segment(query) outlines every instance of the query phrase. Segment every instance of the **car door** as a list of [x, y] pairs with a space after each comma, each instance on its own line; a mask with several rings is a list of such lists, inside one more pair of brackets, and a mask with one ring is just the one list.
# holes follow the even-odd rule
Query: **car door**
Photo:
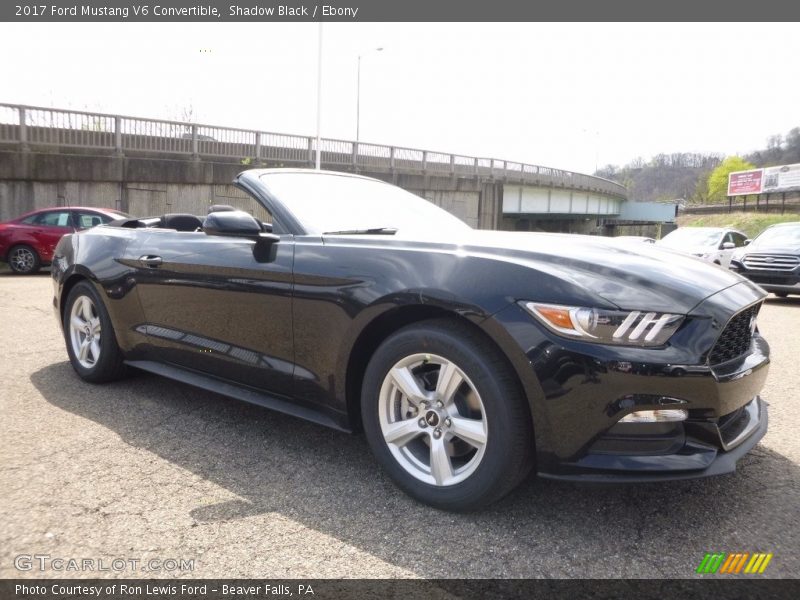
[[294, 368], [294, 347], [292, 333], [292, 271], [294, 256], [294, 241], [292, 235], [282, 235], [268, 258], [257, 259], [254, 253], [255, 241], [245, 238], [153, 228], [145, 237], [139, 249], [136, 284], [146, 322], [140, 326], [148, 337], [151, 356], [158, 360], [194, 370], [284, 396], [291, 397]]
[[35, 241], [37, 251], [42, 261], [47, 262], [51, 261], [55, 248], [59, 241], [64, 235], [75, 232], [70, 210], [52, 210], [38, 214], [32, 225], [31, 234]]

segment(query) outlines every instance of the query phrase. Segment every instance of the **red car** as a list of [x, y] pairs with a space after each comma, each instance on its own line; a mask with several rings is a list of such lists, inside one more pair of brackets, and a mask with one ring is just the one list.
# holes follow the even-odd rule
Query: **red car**
[[0, 259], [8, 263], [11, 269], [17, 274], [29, 274], [34, 273], [51, 262], [55, 247], [63, 235], [120, 219], [130, 217], [124, 213], [112, 209], [79, 207], [60, 207], [36, 210], [23, 215], [13, 220], [0, 223]]

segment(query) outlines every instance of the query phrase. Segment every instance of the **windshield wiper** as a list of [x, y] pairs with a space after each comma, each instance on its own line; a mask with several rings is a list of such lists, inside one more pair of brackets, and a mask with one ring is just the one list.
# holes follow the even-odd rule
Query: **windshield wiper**
[[324, 232], [323, 235], [368, 235], [372, 234], [377, 235], [394, 235], [398, 230], [397, 228], [389, 227], [377, 227], [379, 228], [359, 229], [335, 231]]

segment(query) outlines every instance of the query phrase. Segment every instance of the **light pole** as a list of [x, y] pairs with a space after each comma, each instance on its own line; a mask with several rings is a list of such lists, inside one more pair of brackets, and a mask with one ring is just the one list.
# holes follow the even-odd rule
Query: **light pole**
[[356, 145], [360, 140], [360, 85], [361, 63], [362, 57], [370, 52], [379, 52], [383, 51], [383, 47], [378, 47], [362, 55], [358, 55], [357, 83], [357, 118]]
[[316, 146], [316, 170], [321, 170], [321, 111], [322, 89], [322, 64], [323, 54], [322, 50], [323, 46], [323, 24], [320, 20], [318, 30], [318, 48], [317, 81], [317, 93]]
[[600, 132], [596, 130], [584, 129], [581, 131], [586, 135], [587, 139], [590, 133], [594, 133], [595, 137], [595, 172], [597, 172], [599, 165], [599, 152], [600, 136]]

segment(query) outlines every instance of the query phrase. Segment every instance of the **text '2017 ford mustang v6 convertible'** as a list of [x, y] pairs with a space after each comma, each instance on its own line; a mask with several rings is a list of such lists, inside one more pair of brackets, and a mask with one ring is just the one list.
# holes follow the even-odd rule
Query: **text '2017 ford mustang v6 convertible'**
[[179, 215], [123, 220], [62, 238], [54, 258], [55, 306], [73, 368], [87, 381], [102, 382], [121, 377], [129, 365], [350, 432], [362, 428], [378, 461], [400, 487], [419, 500], [445, 509], [464, 510], [482, 506], [510, 492], [533, 468], [543, 477], [594, 481], [656, 481], [726, 473], [766, 433], [767, 413], [759, 394], [768, 372], [769, 348], [755, 324], [765, 292], [732, 272], [643, 244], [635, 247], [586, 236], [477, 231], [425, 200], [387, 183], [354, 175], [303, 170], [252, 170], [240, 174], [235, 184], [255, 200], [260, 220], [243, 211], [217, 206], [207, 216]]

